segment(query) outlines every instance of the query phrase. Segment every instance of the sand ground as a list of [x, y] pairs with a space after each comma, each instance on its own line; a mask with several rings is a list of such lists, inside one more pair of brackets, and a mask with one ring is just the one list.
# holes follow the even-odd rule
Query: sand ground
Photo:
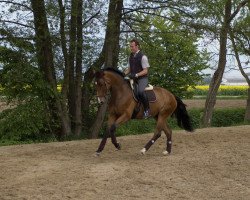
[[151, 148], [146, 155], [141, 155], [139, 151], [151, 137], [153, 134], [119, 137], [118, 141], [122, 143], [122, 150], [116, 151], [109, 139], [101, 157], [93, 157], [100, 140], [87, 140], [41, 144], [20, 145], [0, 147], [0, 200], [34, 200], [38, 199], [45, 200], [83, 199], [90, 200], [97, 200], [101, 199], [114, 200], [159, 199], [184, 200], [248, 200], [250, 196], [250, 126], [238, 126], [221, 128], [198, 129], [193, 133], [187, 133], [183, 131], [173, 131], [173, 153], [169, 156], [165, 156], [161, 153], [165, 148], [166, 139], [163, 135]]

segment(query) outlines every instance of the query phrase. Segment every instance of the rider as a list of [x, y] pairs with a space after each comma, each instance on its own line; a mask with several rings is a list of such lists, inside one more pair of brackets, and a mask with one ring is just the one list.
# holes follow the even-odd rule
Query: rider
[[138, 84], [138, 92], [139, 98], [143, 105], [144, 109], [144, 116], [142, 117], [146, 118], [150, 117], [149, 104], [147, 96], [145, 92], [145, 89], [148, 84], [148, 72], [149, 64], [147, 56], [143, 54], [140, 50], [140, 45], [138, 40], [134, 39], [133, 38], [130, 42], [130, 47], [131, 53], [129, 59], [128, 68], [124, 71], [125, 75], [129, 74], [130, 73], [129, 77], [132, 79], [136, 80]]

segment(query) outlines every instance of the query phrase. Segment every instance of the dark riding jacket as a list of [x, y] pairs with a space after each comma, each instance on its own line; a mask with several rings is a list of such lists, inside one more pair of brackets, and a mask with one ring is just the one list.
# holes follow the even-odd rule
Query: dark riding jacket
[[[140, 51], [135, 55], [135, 57], [133, 53], [131, 53], [129, 58], [130, 70], [131, 73], [136, 74], [142, 71], [143, 69], [142, 64], [141, 66], [141, 61], [144, 54]], [[147, 75], [145, 75], [139, 78], [146, 77], [147, 77]]]

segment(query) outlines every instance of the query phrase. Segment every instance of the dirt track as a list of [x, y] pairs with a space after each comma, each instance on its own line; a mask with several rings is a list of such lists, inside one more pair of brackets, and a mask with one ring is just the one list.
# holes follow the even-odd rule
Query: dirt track
[[[242, 108], [246, 107], [246, 100], [242, 99], [218, 99], [216, 102], [215, 108], [227, 108], [244, 107]], [[188, 109], [193, 108], [203, 108], [205, 105], [205, 99], [185, 99], [184, 102], [188, 107], [187, 107]], [[0, 101], [0, 112], [8, 108], [12, 108], [15, 106], [13, 105], [7, 105], [6, 102]]]
[[[247, 100], [243, 99], [218, 99], [216, 102], [215, 108], [236, 108], [240, 107], [241, 108], [245, 108], [246, 106]], [[205, 106], [205, 99], [185, 99], [187, 100], [183, 100], [183, 101], [187, 106], [188, 109], [193, 108], [204, 108]]]
[[118, 138], [122, 145], [122, 151], [115, 151], [110, 141], [108, 143], [102, 155], [97, 158], [93, 156], [100, 140], [87, 140], [57, 143], [22, 145], [16, 146], [0, 147], [0, 200], [31, 199], [52, 200], [77, 199], [91, 199], [95, 200], [104, 199], [109, 200], [162, 199], [209, 200], [213, 199], [238, 200], [248, 200], [250, 195], [250, 126], [240, 126], [237, 127], [201, 129], [192, 134], [181, 131], [174, 131], [173, 138], [173, 154], [169, 156], [164, 156], [160, 153], [165, 149], [165, 136], [161, 137], [144, 156], [140, 155], [139, 151], [150, 138], [152, 134], [122, 137]]

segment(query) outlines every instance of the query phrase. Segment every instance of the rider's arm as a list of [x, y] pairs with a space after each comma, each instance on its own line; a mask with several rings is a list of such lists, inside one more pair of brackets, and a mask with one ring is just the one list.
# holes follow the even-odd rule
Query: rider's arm
[[130, 73], [130, 67], [129, 67], [124, 70], [124, 74], [127, 75]]
[[142, 71], [136, 74], [137, 77], [143, 76], [148, 74], [148, 68], [144, 68]]
[[143, 55], [141, 62], [141, 63], [143, 70], [141, 72], [137, 73], [136, 77], [137, 76], [138, 77], [143, 76], [148, 74], [148, 68], [150, 67], [147, 56]]

